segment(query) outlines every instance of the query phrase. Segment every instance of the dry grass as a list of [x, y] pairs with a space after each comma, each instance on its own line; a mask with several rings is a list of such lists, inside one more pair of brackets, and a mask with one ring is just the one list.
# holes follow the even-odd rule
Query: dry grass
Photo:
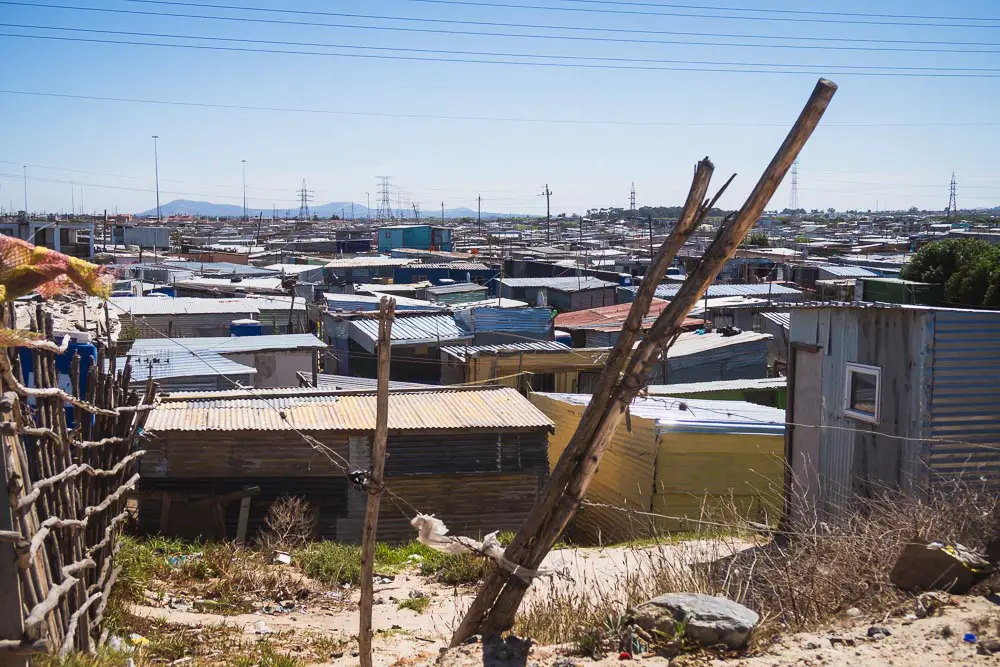
[[[889, 573], [904, 544], [916, 537], [957, 542], [981, 549], [1000, 526], [1000, 498], [982, 483], [952, 482], [938, 486], [925, 501], [906, 497], [894, 492], [884, 492], [873, 498], [854, 500], [854, 510], [839, 522], [824, 522], [814, 515], [790, 523], [782, 533], [772, 537], [747, 530], [747, 518], [740, 515], [735, 504], [705, 514], [706, 539], [698, 543], [676, 544], [669, 540], [652, 546], [647, 539], [631, 547], [635, 565], [625, 569], [628, 573], [602, 585], [553, 586], [552, 593], [522, 608], [513, 631], [542, 643], [574, 643], [581, 653], [592, 655], [617, 650], [629, 627], [627, 610], [635, 604], [668, 592], [697, 592], [728, 597], [758, 612], [762, 620], [754, 639], [759, 643], [782, 633], [810, 630], [822, 626], [852, 607], [875, 615], [897, 609], [908, 597], [889, 582]], [[728, 532], [720, 533], [720, 527], [730, 527]]]

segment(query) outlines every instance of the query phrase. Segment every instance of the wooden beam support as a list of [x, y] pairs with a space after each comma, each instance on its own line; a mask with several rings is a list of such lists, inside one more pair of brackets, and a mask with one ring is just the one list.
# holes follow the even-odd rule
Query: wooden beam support
[[[821, 78], [797, 121], [734, 220], [720, 228], [718, 236], [668, 306], [661, 313], [634, 355], [621, 354], [622, 339], [616, 347], [576, 432], [560, 459], [547, 486], [507, 550], [507, 558], [528, 569], [536, 569], [575, 513], [596, 471], [601, 458], [628, 406], [645, 381], [651, 363], [655, 362], [676, 337], [685, 316], [716, 277], [760, 215], [798, 154], [817, 125], [836, 90], [836, 85]], [[528, 585], [496, 568], [483, 586], [452, 639], [453, 647], [475, 633], [490, 634], [509, 629]], [[651, 272], [641, 285], [622, 334], [631, 349], [631, 327], [641, 323], [660, 277]], [[699, 184], [700, 165], [681, 219], [696, 217], [703, 209], [693, 205], [693, 195]], [[625, 375], [621, 378], [621, 369], [627, 360]], [[702, 193], [708, 188], [706, 177]]]
[[377, 532], [377, 522], [382, 488], [388, 427], [389, 389], [391, 350], [391, 330], [394, 314], [395, 300], [382, 297], [379, 310], [379, 338], [377, 348], [378, 361], [375, 434], [372, 446], [372, 467], [368, 485], [368, 497], [362, 537], [361, 586], [359, 637], [360, 663], [362, 667], [372, 667], [372, 620], [374, 560]]

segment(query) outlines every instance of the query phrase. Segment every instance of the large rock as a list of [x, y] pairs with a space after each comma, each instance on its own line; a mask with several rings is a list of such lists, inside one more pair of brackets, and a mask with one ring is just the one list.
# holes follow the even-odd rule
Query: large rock
[[686, 638], [705, 646], [724, 645], [731, 649], [738, 649], [745, 645], [752, 631], [759, 621], [759, 615], [751, 609], [726, 598], [693, 593], [674, 593], [662, 595], [639, 605], [633, 609], [632, 613], [637, 624], [648, 632], [658, 631], [673, 637], [682, 626]]

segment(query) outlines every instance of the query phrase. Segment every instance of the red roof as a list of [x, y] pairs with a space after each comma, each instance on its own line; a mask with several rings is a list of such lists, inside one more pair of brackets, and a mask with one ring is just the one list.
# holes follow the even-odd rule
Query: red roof
[[[555, 322], [555, 327], [565, 329], [585, 328], [594, 329], [611, 329], [620, 328], [624, 323], [631, 308], [631, 302], [614, 305], [564, 313], [557, 315]], [[647, 328], [670, 302], [654, 298], [643, 322], [643, 328]], [[704, 323], [702, 319], [694, 318], [685, 318], [681, 328], [690, 328], [699, 326]]]

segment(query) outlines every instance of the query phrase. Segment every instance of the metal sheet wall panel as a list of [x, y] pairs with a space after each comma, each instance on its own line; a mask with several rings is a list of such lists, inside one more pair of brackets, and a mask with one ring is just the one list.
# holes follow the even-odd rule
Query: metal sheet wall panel
[[997, 407], [1000, 396], [1000, 313], [988, 311], [966, 311], [936, 310], [934, 316], [934, 354], [928, 437], [954, 442], [930, 441], [929, 462], [933, 480], [961, 475], [973, 475], [1000, 484], [1000, 411]]

